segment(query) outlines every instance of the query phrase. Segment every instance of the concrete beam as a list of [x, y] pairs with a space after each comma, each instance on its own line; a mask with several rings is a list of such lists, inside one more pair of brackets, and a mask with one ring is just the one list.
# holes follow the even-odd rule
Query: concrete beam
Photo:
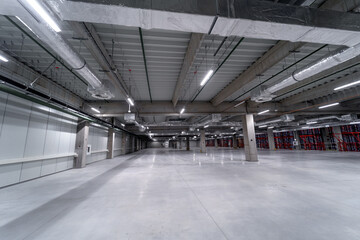
[[111, 81], [111, 82], [122, 96], [125, 97], [129, 95], [129, 91], [125, 83], [120, 74], [116, 71], [116, 67], [109, 55], [107, 51], [95, 29], [93, 25], [89, 23], [69, 22], [73, 29], [80, 37], [88, 39], [88, 40], [82, 42], [88, 49], [94, 58], [101, 67], [105, 72], [105, 73]]
[[293, 43], [284, 41], [280, 41], [253, 64], [222, 90], [210, 101], [216, 106], [223, 102], [229, 97], [247, 84], [254, 80], [258, 74], [266, 71], [285, 58], [291, 54], [291, 51], [295, 51], [304, 45], [304, 43]]
[[[105, 1], [99, 0], [66, 1], [56, 0], [49, 0], [48, 2], [63, 20], [121, 25], [140, 27], [144, 29], [155, 29], [174, 30], [188, 32], [208, 33], [210, 28], [212, 34], [224, 36], [239, 36], [251, 38], [282, 40], [294, 42], [308, 42], [334, 44], [352, 46], [358, 43], [360, 24], [360, 15], [335, 11], [321, 11], [316, 9], [276, 3], [268, 1], [252, 0], [239, 0], [235, 1], [221, 0], [215, 1], [199, 0], [167, 1], [132, 1], [122, 0], [118, 1], [112, 0]], [[1, 11], [0, 13], [7, 15], [12, 11]], [[213, 26], [214, 16], [217, 20]]]
[[187, 74], [191, 67], [196, 57], [196, 54], [205, 36], [204, 34], [194, 33], [192, 33], [184, 59], [183, 63], [176, 85], [173, 95], [172, 100], [174, 107], [177, 103], [181, 93]]

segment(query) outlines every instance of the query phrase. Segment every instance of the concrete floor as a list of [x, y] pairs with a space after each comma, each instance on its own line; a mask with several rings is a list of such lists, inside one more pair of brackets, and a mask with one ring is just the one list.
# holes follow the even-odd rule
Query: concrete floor
[[140, 152], [92, 164], [83, 169], [76, 169], [9, 187], [0, 190], [0, 239], [12, 240], [21, 239], [77, 239], [217, 239], [244, 239], [248, 240], [291, 239], [341, 240], [360, 239], [360, 153], [352, 153], [293, 151], [259, 151], [260, 163], [243, 162], [244, 154], [242, 150], [220, 149], [208, 149], [208, 154], [203, 154], [178, 150], [148, 149]]

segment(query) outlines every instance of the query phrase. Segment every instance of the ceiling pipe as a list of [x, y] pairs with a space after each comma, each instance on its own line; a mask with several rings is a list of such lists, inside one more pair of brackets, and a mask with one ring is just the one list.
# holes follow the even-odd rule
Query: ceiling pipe
[[[63, 38], [60, 34], [50, 27], [48, 23], [43, 20], [38, 20], [42, 18], [35, 12], [31, 11], [32, 7], [28, 1], [19, 0], [25, 11], [18, 19], [22, 21], [41, 41], [45, 43], [55, 52], [66, 62], [71, 66], [71, 71], [74, 71], [84, 78], [85, 81], [89, 83], [88, 90], [92, 95], [93, 97], [103, 99], [109, 99], [113, 97], [113, 95], [110, 90], [106, 88], [102, 81], [97, 77], [86, 62], [84, 58], [78, 54], [68, 42], [67, 40]], [[55, 23], [59, 26], [62, 26], [57, 21], [57, 19], [47, 7], [42, 2], [38, 1], [38, 3], [52, 18]]]
[[295, 71], [284, 79], [278, 83], [270, 87], [264, 89], [257, 94], [254, 94], [251, 99], [257, 102], [263, 102], [272, 100], [273, 97], [275, 97], [274, 93], [280, 90], [297, 83], [326, 70], [334, 67], [338, 65], [356, 57], [360, 55], [360, 44], [348, 48], [344, 47], [334, 51], [326, 56], [319, 59]]

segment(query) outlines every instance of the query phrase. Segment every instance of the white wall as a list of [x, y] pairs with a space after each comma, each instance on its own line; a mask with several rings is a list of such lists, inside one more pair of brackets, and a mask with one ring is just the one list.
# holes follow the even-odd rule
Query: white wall
[[126, 134], [121, 132], [117, 132], [115, 133], [114, 146], [114, 156], [118, 156], [122, 154], [122, 134]]
[[[0, 164], [2, 160], [19, 160], [31, 157], [43, 157], [64, 154], [74, 154], [75, 144], [77, 122], [77, 118], [72, 116], [28, 101], [6, 93], [0, 92]], [[68, 169], [73, 167], [73, 157], [64, 157], [62, 158], [55, 158], [38, 161], [0, 165], [0, 187], [39, 177]]]
[[89, 132], [88, 145], [91, 145], [91, 155], [88, 155], [86, 161], [87, 164], [101, 160], [106, 159], [107, 155], [107, 148], [108, 130], [104, 128], [91, 125], [90, 124]]

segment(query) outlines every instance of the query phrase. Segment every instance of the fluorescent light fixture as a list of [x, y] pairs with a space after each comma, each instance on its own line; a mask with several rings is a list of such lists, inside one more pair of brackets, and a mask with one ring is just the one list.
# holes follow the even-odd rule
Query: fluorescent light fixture
[[301, 127], [304, 129], [311, 128], [309, 126], [305, 126]]
[[318, 122], [316, 121], [312, 121], [305, 123], [308, 125], [312, 124], [316, 124]]
[[266, 125], [261, 125], [263, 126], [259, 126], [259, 128], [266, 128], [268, 126]]
[[235, 105], [234, 108], [236, 108], [244, 103], [245, 103], [245, 101], [241, 101], [241, 102]]
[[234, 127], [229, 128], [232, 129], [234, 129]]
[[258, 115], [259, 115], [269, 112], [271, 110], [265, 110], [263, 111], [258, 113]]
[[121, 126], [124, 127], [125, 127], [125, 124], [121, 123]]
[[0, 56], [0, 60], [6, 62], [8, 62], [8, 59], [7, 59], [1, 55]]
[[185, 112], [185, 108], [182, 108], [180, 112], [180, 114], [183, 114]]
[[348, 87], [360, 84], [360, 80], [358, 81], [357, 81], [347, 84], [340, 86], [335, 88], [334, 91], [340, 90]]
[[209, 126], [210, 125], [205, 125], [204, 128], [208, 128]]
[[97, 109], [93, 107], [91, 107], [91, 111], [92, 110], [95, 112], [99, 113], [101, 112]]
[[331, 103], [333, 104], [323, 105], [325, 106], [320, 106], [319, 109], [327, 108], [330, 107], [335, 106], [340, 104], [338, 103]]
[[212, 69], [208, 71], [208, 72], [203, 79], [200, 84], [202, 86], [204, 86], [206, 83], [210, 78], [214, 71]]
[[37, 0], [26, 0], [31, 6], [41, 17], [53, 30], [57, 32], [61, 32], [61, 30], [59, 27], [51, 17], [41, 5]]
[[272, 126], [268, 127], [268, 129], [273, 129], [274, 127], [275, 126]]
[[127, 101], [131, 106], [134, 106], [134, 104], [133, 100], [129, 97], [128, 96]]
[[358, 122], [350, 122], [350, 124], [360, 124], [360, 121], [356, 121]]

